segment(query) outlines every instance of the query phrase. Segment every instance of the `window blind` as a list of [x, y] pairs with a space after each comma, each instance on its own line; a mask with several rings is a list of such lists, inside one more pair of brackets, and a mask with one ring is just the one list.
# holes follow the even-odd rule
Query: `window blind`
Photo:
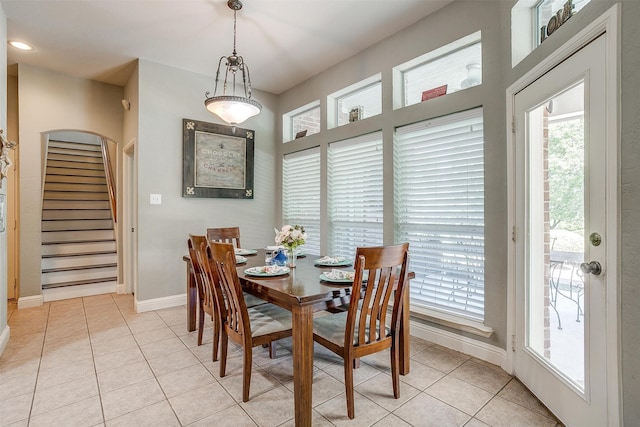
[[394, 145], [395, 203], [396, 241], [410, 241], [411, 269], [417, 275], [410, 283], [411, 307], [428, 307], [475, 319], [482, 320], [484, 316], [484, 152], [482, 108], [397, 128]]
[[283, 161], [283, 219], [286, 224], [304, 226], [308, 236], [306, 243], [301, 248], [304, 252], [309, 254], [320, 255], [320, 154], [319, 147], [299, 152], [285, 155]]
[[330, 144], [328, 151], [328, 201], [330, 226], [329, 241], [329, 249], [332, 256], [354, 257], [357, 246], [381, 246], [383, 242], [383, 152], [381, 131], [351, 139]]

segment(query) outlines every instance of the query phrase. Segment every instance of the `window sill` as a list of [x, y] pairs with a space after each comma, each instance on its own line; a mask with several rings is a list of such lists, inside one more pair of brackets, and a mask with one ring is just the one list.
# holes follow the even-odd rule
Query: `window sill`
[[413, 317], [425, 320], [437, 324], [469, 333], [487, 338], [491, 336], [494, 332], [493, 328], [487, 326], [480, 322], [443, 312], [421, 307], [419, 308], [413, 307], [409, 314]]

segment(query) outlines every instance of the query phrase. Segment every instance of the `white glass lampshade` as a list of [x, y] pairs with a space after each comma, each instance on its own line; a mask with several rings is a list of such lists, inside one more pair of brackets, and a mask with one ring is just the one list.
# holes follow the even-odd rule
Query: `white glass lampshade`
[[251, 117], [260, 113], [262, 106], [257, 102], [249, 98], [234, 96], [216, 96], [205, 99], [205, 107], [212, 113], [217, 115], [226, 122], [233, 125], [239, 124]]

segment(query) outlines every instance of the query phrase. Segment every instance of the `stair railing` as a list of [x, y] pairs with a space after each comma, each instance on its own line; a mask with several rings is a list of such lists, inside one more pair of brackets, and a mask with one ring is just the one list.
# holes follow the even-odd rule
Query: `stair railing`
[[113, 178], [111, 163], [108, 148], [107, 141], [105, 138], [101, 138], [101, 146], [102, 156], [105, 168], [105, 176], [107, 183], [108, 190], [110, 203], [114, 224], [118, 223], [117, 222], [117, 211], [115, 191], [115, 186]]

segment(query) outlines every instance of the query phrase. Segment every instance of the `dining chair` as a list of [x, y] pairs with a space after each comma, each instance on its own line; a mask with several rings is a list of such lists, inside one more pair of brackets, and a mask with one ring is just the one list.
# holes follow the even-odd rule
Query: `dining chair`
[[227, 227], [225, 228], [207, 228], [207, 239], [210, 241], [226, 243], [233, 243], [235, 248], [241, 248], [240, 237], [240, 231], [239, 227]]
[[220, 332], [220, 321], [213, 292], [205, 279], [203, 267], [199, 265], [192, 251], [203, 251], [203, 244], [207, 245], [207, 237], [204, 235], [196, 235], [190, 234], [187, 241], [191, 265], [195, 277], [198, 296], [198, 335], [197, 346], [202, 345], [203, 333], [204, 329], [205, 313], [209, 315], [213, 322], [213, 361], [217, 360], [219, 338]]
[[[393, 393], [396, 400], [400, 395], [399, 379], [400, 349], [400, 328], [403, 306], [403, 295], [408, 284], [408, 243], [395, 245], [357, 248], [354, 266], [354, 279], [348, 311], [314, 319], [314, 330], [313, 337], [316, 342], [343, 358], [348, 417], [355, 418], [353, 372], [357, 359], [367, 355], [390, 349], [390, 355]], [[390, 321], [387, 325], [390, 303], [393, 304]]]
[[214, 281], [220, 285], [215, 293], [220, 310], [222, 321], [220, 350], [220, 377], [225, 377], [228, 342], [229, 338], [243, 348], [243, 402], [247, 402], [249, 397], [252, 363], [252, 349], [257, 346], [268, 345], [271, 353], [275, 341], [292, 335], [292, 329], [291, 312], [270, 303], [260, 305], [253, 307], [247, 307], [235, 265], [234, 251], [232, 243], [224, 243], [210, 242], [207, 249], [213, 271], [213, 275], [218, 277]]

